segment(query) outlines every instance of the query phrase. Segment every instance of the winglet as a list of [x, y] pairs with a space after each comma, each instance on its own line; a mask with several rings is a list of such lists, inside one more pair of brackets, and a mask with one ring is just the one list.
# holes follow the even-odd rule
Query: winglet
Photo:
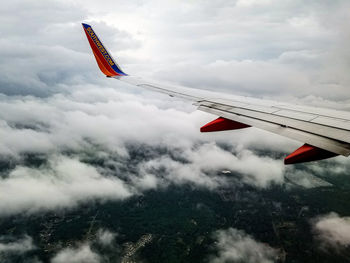
[[127, 74], [123, 72], [116, 62], [114, 60], [95, 33], [90, 25], [83, 23], [82, 24], [83, 28], [88, 40], [100, 70], [108, 77], [121, 76], [126, 76]]

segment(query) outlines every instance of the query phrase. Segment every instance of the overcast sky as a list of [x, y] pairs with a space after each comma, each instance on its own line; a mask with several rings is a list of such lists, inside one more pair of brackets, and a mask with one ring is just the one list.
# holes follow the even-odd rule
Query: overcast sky
[[72, 85], [83, 85], [89, 83], [103, 83], [102, 76], [99, 72], [81, 28], [81, 21], [90, 23], [123, 68], [130, 74], [151, 77], [184, 84], [194, 87], [220, 90], [257, 96], [283, 96], [287, 101], [295, 97], [304, 99], [306, 103], [326, 103], [321, 100], [349, 101], [348, 87], [350, 83], [349, 66], [349, 2], [345, 0], [329, 0], [305, 1], [297, 0], [177, 1], [94, 1], [90, 0], [78, 1], [22, 1], [14, 0], [1, 5], [1, 62], [0, 67], [1, 92], [8, 94], [33, 94], [41, 96], [54, 92], [60, 92], [73, 89]]
[[[0, 216], [35, 213], [45, 210], [73, 208], [90, 200], [123, 200], [151, 189], [165, 188], [170, 184], [188, 184], [213, 191], [222, 186], [244, 184], [259, 188], [267, 187], [272, 184], [283, 184], [285, 176], [293, 174], [307, 187], [313, 187], [308, 177], [321, 171], [336, 174], [349, 170], [350, 164], [344, 156], [317, 164], [310, 164], [307, 171], [283, 166], [282, 157], [299, 147], [300, 143], [255, 129], [214, 134], [199, 134], [199, 127], [215, 117], [195, 110], [195, 106], [147, 91], [142, 91], [115, 80], [105, 78], [97, 66], [81, 26], [82, 21], [90, 24], [126, 73], [199, 88], [260, 97], [266, 97], [292, 102], [350, 110], [350, 44], [350, 2], [346, 0], [272, 0], [140, 1], [119, 1], [67, 0], [57, 1], [11, 0], [0, 5], [0, 158], [5, 162], [11, 163], [11, 168], [0, 175]], [[241, 257], [242, 253], [227, 254], [228, 245], [238, 240], [243, 251], [249, 251], [251, 246], [265, 248], [240, 230], [228, 229], [214, 234], [221, 246], [218, 261], [222, 258]], [[339, 236], [339, 222], [348, 230], [348, 221], [334, 213], [315, 220], [315, 232], [321, 238], [335, 229], [334, 237], [342, 240], [328, 243], [349, 244], [348, 237]], [[42, 154], [47, 160], [46, 166], [32, 167], [24, 162], [25, 154]], [[147, 148], [149, 155], [146, 159], [134, 160], [130, 155], [130, 145]], [[230, 170], [241, 175], [238, 182], [216, 173], [221, 170]], [[101, 159], [115, 169], [93, 166], [87, 162], [89, 158]], [[27, 249], [32, 246], [32, 239], [27, 236], [17, 242]], [[268, 260], [275, 257], [275, 250], [271, 247], [262, 257]], [[57, 263], [75, 250], [65, 250], [56, 258]], [[152, 171], [166, 170], [166, 175], [159, 179]], [[76, 250], [91, 253], [86, 244]], [[187, 162], [179, 162], [179, 155]], [[159, 149], [166, 149], [165, 153], [159, 153]]]

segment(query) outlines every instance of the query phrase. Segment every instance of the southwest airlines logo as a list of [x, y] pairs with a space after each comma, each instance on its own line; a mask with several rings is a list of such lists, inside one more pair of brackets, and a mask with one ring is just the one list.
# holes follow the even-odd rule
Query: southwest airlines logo
[[112, 59], [109, 55], [107, 51], [105, 49], [102, 44], [99, 40], [97, 36], [95, 34], [91, 27], [86, 28], [86, 29], [92, 39], [98, 48], [109, 64], [112, 66], [114, 65], [114, 63]]

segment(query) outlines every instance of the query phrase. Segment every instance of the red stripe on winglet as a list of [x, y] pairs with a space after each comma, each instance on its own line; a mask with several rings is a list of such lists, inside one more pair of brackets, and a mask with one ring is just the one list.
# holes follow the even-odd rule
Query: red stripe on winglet
[[95, 58], [98, 65], [98, 66], [103, 73], [107, 76], [113, 76], [104, 66], [103, 64], [93, 50], [93, 54]]
[[[84, 31], [86, 35], [90, 45], [94, 54], [99, 67], [103, 73], [107, 76], [118, 76], [121, 74], [116, 73], [111, 67], [101, 53], [95, 44], [91, 39], [91, 38], [84, 27]], [[102, 70], [101, 66], [103, 66], [104, 70]], [[107, 71], [107, 75], [106, 73]]]

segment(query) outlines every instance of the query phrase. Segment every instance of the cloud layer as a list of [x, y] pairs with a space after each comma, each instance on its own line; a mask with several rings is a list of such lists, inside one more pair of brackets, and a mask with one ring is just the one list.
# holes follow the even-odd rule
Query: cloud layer
[[219, 230], [215, 232], [214, 236], [217, 241], [215, 246], [217, 250], [217, 255], [211, 257], [210, 262], [213, 263], [242, 262], [257, 263], [271, 263], [276, 261], [278, 257], [278, 251], [272, 248], [268, 245], [257, 241], [249, 235], [242, 231], [232, 228], [224, 230]]
[[62, 250], [57, 253], [57, 255], [52, 258], [51, 262], [54, 263], [63, 263], [67, 262], [76, 263], [84, 263], [82, 262], [91, 263], [97, 263], [101, 262], [101, 256], [96, 253], [92, 251], [90, 245], [88, 244], [83, 244], [75, 248], [67, 248]]
[[23, 211], [30, 212], [35, 212], [39, 210], [55, 209], [75, 206], [82, 201], [86, 202], [90, 200], [98, 199], [102, 199], [120, 200], [128, 197], [132, 194], [122, 181], [115, 177], [102, 176], [94, 167], [84, 164], [76, 160], [64, 157], [50, 159], [47, 167], [40, 169], [36, 169], [20, 166], [14, 169], [8, 176], [0, 182], [1, 195], [1, 214], [15, 214]]
[[[74, 207], [81, 203], [96, 200], [121, 200], [151, 189], [164, 188], [171, 184], [190, 184], [194, 186], [213, 190], [240, 182], [263, 188], [268, 187], [273, 183], [278, 184], [283, 183], [284, 168], [281, 160], [253, 152], [266, 148], [262, 143], [253, 147], [257, 130], [252, 130], [247, 132], [201, 135], [199, 131], [199, 121], [204, 123], [211, 117], [203, 113], [180, 110], [181, 102], [168, 102], [169, 106], [173, 103], [175, 108], [165, 107], [163, 98], [153, 98], [151, 105], [145, 98], [109, 89], [91, 88], [83, 92], [79, 91], [73, 92], [69, 95], [57, 95], [46, 98], [18, 97], [13, 98], [5, 96], [0, 100], [1, 118], [0, 133], [4, 139], [0, 144], [0, 156], [7, 169], [3, 170], [0, 182], [0, 198], [4, 200], [0, 215], [9, 215], [24, 212], [31, 213], [43, 210]], [[221, 174], [221, 170], [228, 170], [239, 176], [232, 177]], [[31, 155], [38, 160], [37, 166], [27, 162]], [[273, 140], [276, 136], [260, 133], [267, 140]], [[280, 149], [275, 149], [283, 152], [283, 144]]]
[[12, 256], [18, 257], [26, 253], [35, 249], [36, 249], [36, 247], [33, 242], [33, 240], [30, 236], [26, 235], [22, 237], [15, 240], [12, 238], [8, 236], [2, 236], [0, 240], [0, 261], [3, 262], [10, 262]]
[[342, 217], [333, 212], [328, 214], [320, 216], [313, 221], [313, 228], [317, 238], [321, 243], [321, 247], [327, 247], [331, 246], [331, 247], [340, 249], [348, 247], [350, 244], [350, 217]]

